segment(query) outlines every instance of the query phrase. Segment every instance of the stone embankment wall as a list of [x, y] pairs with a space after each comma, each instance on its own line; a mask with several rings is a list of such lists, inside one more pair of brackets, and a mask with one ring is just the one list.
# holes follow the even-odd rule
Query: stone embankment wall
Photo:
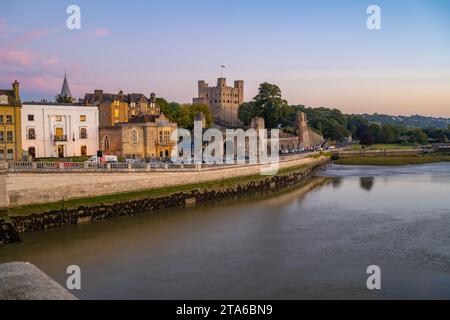
[[[137, 191], [187, 184], [191, 184], [251, 175], [260, 174], [261, 165], [245, 165], [241, 166], [222, 167], [203, 169], [198, 172], [194, 171], [166, 172], [81, 172], [41, 173], [16, 173], [12, 172], [0, 173], [0, 191], [7, 190], [0, 193], [0, 207], [10, 207], [53, 202], [78, 198], [82, 198]], [[309, 158], [300, 158], [280, 162], [280, 168], [311, 164], [326, 159], [323, 157], [319, 159]]]
[[21, 233], [54, 228], [61, 227], [67, 225], [100, 220], [121, 216], [152, 212], [159, 209], [184, 206], [207, 201], [246, 196], [253, 194], [260, 194], [280, 191], [297, 185], [308, 180], [322, 167], [323, 162], [309, 168], [277, 176], [268, 177], [260, 180], [247, 182], [230, 186], [215, 190], [193, 190], [189, 192], [182, 192], [164, 196], [143, 199], [107, 205], [99, 205], [87, 207], [80, 207], [75, 209], [59, 210], [51, 211], [44, 213], [25, 216], [10, 217], [12, 223], [16, 230]]

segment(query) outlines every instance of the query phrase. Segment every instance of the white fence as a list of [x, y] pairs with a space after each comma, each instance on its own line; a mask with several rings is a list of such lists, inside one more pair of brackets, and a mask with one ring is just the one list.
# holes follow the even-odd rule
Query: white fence
[[[7, 162], [0, 162], [0, 169], [2, 168], [9, 172], [90, 172], [139, 172], [162, 171], [196, 171], [236, 167], [249, 164], [184, 164], [162, 163], [105, 163], [71, 162], [40, 162], [18, 161], [9, 161]], [[280, 156], [280, 162], [296, 160], [318, 154], [318, 152], [310, 152], [312, 153], [307, 153], [287, 155]]]

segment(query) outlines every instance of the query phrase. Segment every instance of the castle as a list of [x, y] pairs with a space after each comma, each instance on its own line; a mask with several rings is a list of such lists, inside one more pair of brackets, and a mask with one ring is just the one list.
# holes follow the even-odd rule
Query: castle
[[212, 115], [214, 123], [219, 126], [229, 128], [235, 128], [242, 127], [243, 123], [238, 119], [238, 111], [239, 107], [244, 101], [244, 82], [240, 80], [234, 82], [234, 86], [232, 87], [226, 85], [226, 78], [218, 78], [216, 87], [211, 87], [203, 80], [198, 81], [198, 97], [193, 99], [193, 104], [203, 104], [208, 105]]

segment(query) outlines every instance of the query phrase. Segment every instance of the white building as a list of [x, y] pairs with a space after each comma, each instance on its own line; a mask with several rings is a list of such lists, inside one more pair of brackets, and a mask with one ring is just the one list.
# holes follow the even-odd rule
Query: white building
[[22, 104], [22, 148], [28, 153], [29, 157], [36, 158], [84, 156], [95, 155], [99, 147], [99, 123], [98, 108], [95, 106], [84, 106], [80, 104], [59, 104], [43, 102], [43, 103], [26, 102]]

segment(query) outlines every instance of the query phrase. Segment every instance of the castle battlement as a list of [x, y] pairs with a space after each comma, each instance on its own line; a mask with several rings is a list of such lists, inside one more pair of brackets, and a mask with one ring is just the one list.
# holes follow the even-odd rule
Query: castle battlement
[[222, 126], [234, 128], [242, 126], [242, 122], [238, 120], [238, 108], [244, 101], [244, 81], [240, 80], [234, 81], [234, 87], [228, 86], [227, 87], [225, 78], [217, 78], [217, 85], [213, 87], [209, 86], [204, 80], [198, 80], [198, 97], [193, 99], [193, 104], [207, 104], [211, 112], [214, 123]]

